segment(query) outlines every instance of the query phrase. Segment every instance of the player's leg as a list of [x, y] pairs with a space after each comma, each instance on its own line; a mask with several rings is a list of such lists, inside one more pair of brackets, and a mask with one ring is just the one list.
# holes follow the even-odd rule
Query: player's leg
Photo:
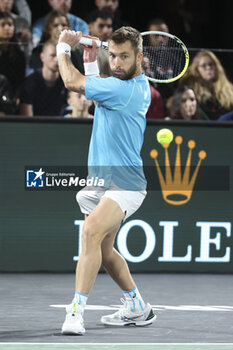
[[86, 302], [90, 291], [93, 285], [102, 262], [102, 257], [101, 244], [105, 236], [110, 232], [117, 228], [118, 228], [124, 217], [124, 214], [118, 204], [113, 200], [109, 198], [102, 198], [99, 203], [85, 220], [82, 233], [82, 250], [76, 270], [76, 291], [74, 300], [71, 307], [67, 309], [67, 316], [62, 328], [62, 334], [84, 334], [85, 332], [83, 321], [83, 315]]
[[115, 238], [120, 226], [118, 228], [107, 234], [103, 241], [101, 245], [102, 255], [102, 264], [105, 270], [118, 285], [122, 290], [130, 290], [135, 287], [135, 283], [131, 275], [128, 265], [125, 260], [114, 247]]
[[104, 239], [101, 246], [102, 252], [102, 263], [105, 269], [122, 290], [123, 292], [124, 299], [122, 299], [124, 305], [116, 313], [102, 317], [101, 322], [108, 325], [115, 325], [120, 326], [129, 325], [135, 325], [144, 326], [152, 323], [156, 318], [156, 316], [150, 305], [145, 303], [133, 279], [125, 259], [120, 255], [114, 247], [114, 243], [118, 228], [107, 235]]
[[86, 294], [89, 294], [94, 282], [102, 262], [102, 257], [101, 244], [107, 234], [117, 229], [124, 218], [124, 214], [118, 204], [110, 198], [102, 198], [99, 203], [86, 219], [83, 227], [82, 238], [82, 250], [79, 261], [77, 265], [76, 276], [76, 291]]
[[[123, 304], [119, 311], [111, 315], [103, 316], [101, 319], [102, 323], [109, 325], [116, 325], [120, 326], [132, 324], [135, 325], [142, 326], [150, 324], [157, 318], [149, 303], [145, 303], [131, 275], [128, 265], [125, 260], [117, 251], [114, 247], [114, 243], [117, 232], [117, 229], [106, 235], [101, 246], [102, 250], [102, 263], [106, 270], [122, 290], [124, 295]], [[104, 197], [109, 197], [116, 201], [126, 215], [126, 218], [133, 214], [141, 205], [145, 197], [145, 192], [129, 191], [125, 191], [120, 189], [115, 186], [114, 190], [110, 191], [106, 191]]]

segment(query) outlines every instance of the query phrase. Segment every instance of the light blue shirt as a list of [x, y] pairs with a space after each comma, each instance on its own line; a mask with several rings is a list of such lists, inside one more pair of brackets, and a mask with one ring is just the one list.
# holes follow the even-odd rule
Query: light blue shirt
[[129, 80], [121, 80], [115, 77], [103, 78], [88, 77], [86, 81], [85, 92], [87, 99], [98, 101], [95, 111], [93, 127], [89, 150], [88, 163], [89, 175], [95, 173], [97, 165], [99, 174], [105, 178], [105, 187], [109, 187], [111, 181], [121, 188], [131, 190], [144, 190], [146, 187], [146, 181], [143, 170], [142, 160], [140, 154], [143, 142], [146, 123], [146, 113], [150, 104], [151, 98], [149, 84], [144, 73]]
[[[83, 34], [87, 35], [89, 34], [88, 25], [85, 21], [78, 17], [74, 15], [69, 13], [68, 16], [70, 24], [70, 28], [73, 30], [77, 31], [81, 31]], [[45, 16], [38, 19], [33, 26], [32, 30], [33, 40], [33, 45], [36, 46], [40, 40], [41, 38], [46, 19], [46, 16]]]

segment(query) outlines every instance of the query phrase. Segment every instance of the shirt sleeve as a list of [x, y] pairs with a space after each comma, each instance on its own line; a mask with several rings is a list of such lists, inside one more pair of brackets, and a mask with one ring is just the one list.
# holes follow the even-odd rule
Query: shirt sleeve
[[38, 19], [35, 23], [32, 28], [32, 37], [33, 45], [35, 48], [39, 42], [42, 35], [43, 28], [45, 20], [44, 16], [43, 18]]
[[89, 33], [88, 24], [84, 21], [82, 21], [81, 26], [81, 30], [83, 34], [88, 35], [89, 35]]
[[83, 34], [88, 35], [89, 33], [88, 25], [84, 20], [79, 17], [76, 16], [72, 14], [69, 14], [70, 25], [71, 29], [77, 31], [81, 31]]
[[14, 3], [20, 17], [22, 17], [26, 19], [28, 23], [29, 26], [31, 26], [31, 19], [32, 17], [31, 10], [26, 0], [15, 0], [15, 2]]
[[115, 110], [119, 110], [124, 108], [129, 104], [130, 100], [133, 95], [136, 82], [133, 78], [130, 82], [130, 80], [121, 80], [113, 77], [105, 78], [88, 77], [86, 81], [85, 88], [85, 92], [87, 99], [97, 101], [105, 107], [109, 109]]

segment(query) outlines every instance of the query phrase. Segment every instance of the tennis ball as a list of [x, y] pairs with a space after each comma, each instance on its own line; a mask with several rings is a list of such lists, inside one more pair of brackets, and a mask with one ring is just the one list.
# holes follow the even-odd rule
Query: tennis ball
[[162, 129], [158, 131], [156, 135], [157, 137], [157, 141], [162, 144], [170, 144], [173, 139], [173, 132], [169, 129]]

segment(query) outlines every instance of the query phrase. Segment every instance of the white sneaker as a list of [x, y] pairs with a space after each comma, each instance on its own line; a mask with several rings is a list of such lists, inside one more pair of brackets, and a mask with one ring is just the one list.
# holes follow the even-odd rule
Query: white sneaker
[[81, 311], [75, 303], [74, 304], [68, 305], [66, 308], [66, 318], [63, 324], [61, 333], [65, 335], [81, 335], [85, 334], [84, 322]]
[[149, 303], [147, 303], [143, 311], [142, 311], [138, 309], [133, 310], [131, 309], [129, 304], [123, 299], [121, 299], [121, 300], [123, 304], [118, 311], [113, 314], [104, 316], [102, 316], [101, 321], [102, 323], [106, 325], [119, 326], [126, 326], [130, 325], [139, 326], [146, 326], [154, 322], [157, 316], [155, 315], [154, 311]]

